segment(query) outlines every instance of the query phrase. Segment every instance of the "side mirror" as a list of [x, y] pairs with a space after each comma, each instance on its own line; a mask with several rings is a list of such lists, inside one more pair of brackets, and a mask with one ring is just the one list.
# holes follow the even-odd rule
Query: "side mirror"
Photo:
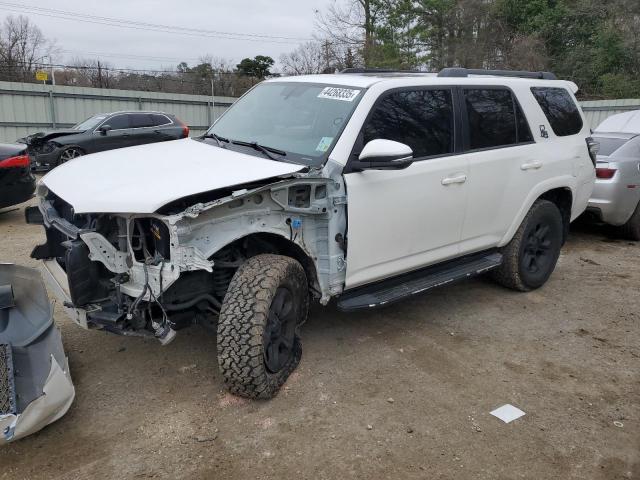
[[358, 160], [352, 163], [352, 169], [357, 170], [373, 169], [378, 170], [397, 170], [406, 168], [413, 163], [413, 150], [407, 145], [396, 141], [381, 139], [375, 139], [367, 143], [360, 154]]
[[102, 125], [99, 129], [99, 130], [102, 135], [106, 135], [108, 131], [112, 130], [112, 128], [110, 125], [106, 124], [107, 125]]

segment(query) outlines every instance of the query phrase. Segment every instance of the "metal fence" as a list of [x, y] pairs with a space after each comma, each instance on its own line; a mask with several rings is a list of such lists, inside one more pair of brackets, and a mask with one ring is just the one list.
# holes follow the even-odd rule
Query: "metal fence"
[[582, 101], [581, 106], [586, 118], [592, 129], [595, 129], [603, 120], [612, 115], [633, 110], [640, 110], [640, 99], [620, 99], [618, 100]]
[[97, 113], [130, 110], [145, 110], [162, 111], [173, 114], [189, 125], [192, 135], [203, 133], [214, 121], [220, 115], [236, 100], [232, 97], [215, 97], [215, 106], [212, 101], [212, 97], [193, 95], [79, 87], [59, 86], [10, 82], [0, 82], [0, 142], [13, 142], [19, 138], [42, 130], [69, 127]]
[[[215, 106], [211, 97], [194, 95], [62, 86], [8, 82], [0, 82], [0, 142], [12, 142], [21, 137], [46, 129], [69, 127], [97, 113], [101, 113], [126, 110], [155, 110], [174, 114], [189, 125], [193, 136], [202, 133], [236, 100], [232, 97], [215, 97]], [[588, 101], [580, 102], [590, 127], [594, 128], [603, 120], [613, 114], [640, 109], [640, 99], [624, 99], [620, 100]]]

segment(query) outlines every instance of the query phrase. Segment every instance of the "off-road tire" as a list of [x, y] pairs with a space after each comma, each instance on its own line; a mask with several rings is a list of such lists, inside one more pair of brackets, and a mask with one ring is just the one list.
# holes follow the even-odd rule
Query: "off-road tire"
[[[531, 207], [511, 241], [500, 250], [503, 255], [503, 263], [490, 273], [492, 277], [497, 283], [514, 290], [525, 292], [541, 287], [548, 279], [555, 267], [563, 241], [563, 222], [561, 213], [555, 204], [546, 200], [537, 200]], [[540, 224], [548, 225], [550, 236], [549, 256], [545, 260], [544, 269], [534, 274], [528, 271], [523, 264], [529, 237]]]
[[640, 241], [640, 201], [635, 209], [635, 211], [627, 222], [619, 228], [619, 232], [621, 237], [631, 240], [636, 241]]
[[[296, 329], [307, 319], [309, 304], [309, 292], [306, 274], [300, 263], [289, 257], [270, 254], [261, 254], [247, 260], [236, 272], [231, 281], [223, 302], [218, 322], [217, 337], [218, 363], [225, 383], [230, 392], [244, 397], [266, 399], [274, 397], [284, 383], [300, 362], [302, 351], [302, 345]], [[284, 288], [290, 291], [294, 300], [297, 323], [290, 355], [282, 369], [273, 374], [267, 367], [264, 348], [264, 335], [272, 302], [279, 288]]]

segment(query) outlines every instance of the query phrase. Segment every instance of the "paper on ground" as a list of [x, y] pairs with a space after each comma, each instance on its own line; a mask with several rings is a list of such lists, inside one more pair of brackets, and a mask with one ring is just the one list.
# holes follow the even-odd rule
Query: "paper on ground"
[[512, 421], [525, 415], [525, 412], [510, 404], [506, 404], [490, 412], [490, 414], [500, 419], [506, 423], [510, 423]]

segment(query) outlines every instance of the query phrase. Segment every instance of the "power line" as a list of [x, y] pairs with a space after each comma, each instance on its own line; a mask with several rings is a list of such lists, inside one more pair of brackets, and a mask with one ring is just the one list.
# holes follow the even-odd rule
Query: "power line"
[[228, 32], [149, 23], [116, 18], [99, 16], [18, 4], [4, 1], [0, 1], [0, 9], [20, 13], [25, 13], [72, 21], [76, 21], [123, 28], [181, 35], [237, 40], [285, 44], [295, 44], [312, 39], [309, 38], [277, 36], [278, 35], [255, 34], [236, 32]]
[[202, 59], [193, 57], [187, 58], [170, 57], [152, 56], [129, 54], [110, 53], [89, 51], [81, 51], [63, 49], [59, 51], [62, 53], [75, 54], [81, 56], [92, 56], [107, 57], [140, 60], [165, 61], [179, 62], [186, 61], [199, 61]]
[[[37, 62], [4, 61], [0, 59], [0, 64], [5, 64], [11, 66], [17, 65], [42, 68], [60, 68], [80, 70], [95, 70], [99, 68], [97, 66], [81, 65], [72, 65]], [[178, 72], [174, 70], [133, 69], [129, 68], [117, 68], [100, 66], [100, 69], [103, 70], [124, 73], [154, 74], [177, 75], [188, 74], [192, 73], [195, 74], [198, 72]], [[241, 74], [237, 72], [228, 72], [214, 71], [212, 75], [234, 75], [241, 76]], [[208, 77], [204, 77], [203, 78], [208, 79]]]

